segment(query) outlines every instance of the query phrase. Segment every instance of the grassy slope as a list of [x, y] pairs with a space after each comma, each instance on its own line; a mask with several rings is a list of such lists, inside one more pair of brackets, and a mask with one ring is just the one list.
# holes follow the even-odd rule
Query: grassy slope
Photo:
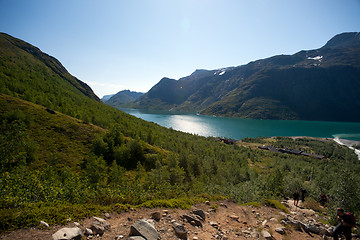
[[36, 143], [36, 147], [35, 158], [37, 161], [33, 163], [39, 167], [45, 163], [55, 154], [58, 160], [57, 164], [60, 166], [65, 165], [75, 168], [80, 162], [86, 156], [91, 152], [92, 143], [93, 139], [96, 134], [103, 134], [106, 130], [91, 124], [87, 124], [80, 120], [58, 112], [55, 114], [51, 114], [45, 110], [46, 108], [42, 106], [26, 101], [3, 94], [0, 94], [0, 116], [3, 117], [12, 113], [13, 112], [21, 112], [31, 119], [31, 123], [27, 131], [31, 140]]

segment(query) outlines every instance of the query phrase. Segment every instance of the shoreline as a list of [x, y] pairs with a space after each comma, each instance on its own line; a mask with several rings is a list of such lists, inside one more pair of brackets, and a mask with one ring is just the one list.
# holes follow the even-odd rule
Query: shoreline
[[355, 145], [360, 145], [360, 141], [351, 140], [343, 139], [340, 138], [336, 136], [336, 137], [333, 138], [333, 142], [334, 141], [340, 145], [345, 146], [352, 150], [354, 150], [355, 154], [358, 156], [358, 160], [360, 160], [360, 150], [353, 147]]

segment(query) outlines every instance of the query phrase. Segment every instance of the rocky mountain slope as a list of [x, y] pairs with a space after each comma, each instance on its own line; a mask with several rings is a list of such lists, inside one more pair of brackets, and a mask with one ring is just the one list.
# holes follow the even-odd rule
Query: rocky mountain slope
[[33, 228], [29, 230], [20, 230], [4, 235], [2, 239], [25, 239], [29, 238], [36, 239], [58, 239], [59, 232], [66, 233], [69, 237], [72, 233], [80, 235], [86, 235], [88, 239], [102, 239], [106, 240], [135, 239], [141, 240], [145, 238], [149, 240], [162, 239], [189, 239], [193, 240], [200, 239], [289, 239], [297, 240], [310, 239], [328, 239], [331, 234], [333, 228], [322, 223], [326, 221], [326, 217], [320, 215], [313, 210], [294, 206], [291, 201], [284, 201], [285, 211], [266, 206], [257, 207], [251, 206], [240, 206], [228, 200], [223, 201], [198, 204], [188, 210], [159, 208], [153, 209], [133, 209], [127, 212], [119, 213], [106, 213], [99, 217], [87, 218], [80, 222], [70, 222], [65, 226], [53, 226], [47, 228], [40, 224], [38, 228]]
[[122, 104], [134, 101], [138, 99], [140, 97], [144, 95], [144, 93], [127, 90], [124, 90], [117, 93], [104, 102], [109, 105], [112, 106], [116, 107], [120, 107]]
[[359, 95], [360, 89], [360, 33], [341, 33], [331, 39], [322, 47], [315, 50], [301, 51], [292, 55], [280, 55], [255, 61], [242, 66], [213, 70], [197, 70], [189, 76], [177, 80], [164, 78], [142, 97], [128, 106], [141, 108], [200, 112], [204, 114], [246, 118], [265, 119], [291, 119], [341, 121], [360, 121], [360, 99]]

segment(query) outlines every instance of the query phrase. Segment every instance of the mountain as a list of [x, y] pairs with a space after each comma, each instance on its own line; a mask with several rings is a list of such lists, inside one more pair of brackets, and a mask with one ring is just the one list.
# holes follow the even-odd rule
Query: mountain
[[125, 103], [131, 102], [136, 100], [143, 95], [145, 94], [140, 92], [135, 92], [128, 90], [123, 90], [114, 95], [109, 99], [106, 101], [104, 102], [107, 104], [111, 106], [118, 107]]
[[104, 95], [101, 99], [101, 101], [105, 102], [104, 103], [110, 99], [111, 97], [115, 95], [116, 94], [113, 94], [109, 95]]
[[289, 119], [312, 120], [341, 121], [360, 121], [360, 34], [356, 32], [338, 34], [328, 41], [323, 47], [313, 50], [301, 51], [292, 55], [280, 55], [251, 62], [245, 65], [214, 70], [197, 70], [189, 76], [177, 80], [166, 78], [161, 79], [150, 91], [128, 106], [139, 108], [201, 112], [201, 114], [260, 119]]
[[[4, 88], [4, 83], [8, 88], [13, 88], [15, 84], [5, 84], [7, 82], [11, 82], [11, 79], [15, 77], [21, 81], [23, 85], [31, 83], [34, 75], [35, 75], [35, 71], [42, 71], [45, 75], [57, 79], [53, 82], [55, 90], [57, 84], [56, 81], [66, 81], [83, 94], [99, 102], [99, 99], [88, 85], [71, 75], [62, 65], [58, 60], [41, 51], [39, 48], [35, 47], [30, 44], [18, 39], [4, 33], [0, 33], [0, 51], [1, 75], [2, 83], [1, 87]], [[27, 75], [19, 76], [18, 72], [24, 73], [24, 70], [29, 70]], [[30, 62], [37, 68], [33, 69], [29, 69], [30, 65], [27, 63]]]

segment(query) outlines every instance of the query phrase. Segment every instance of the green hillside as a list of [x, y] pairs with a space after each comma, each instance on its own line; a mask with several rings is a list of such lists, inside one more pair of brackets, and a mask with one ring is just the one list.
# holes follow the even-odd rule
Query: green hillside
[[[312, 198], [317, 198], [321, 192], [333, 195], [333, 206], [337, 206], [341, 203], [350, 211], [360, 215], [360, 199], [356, 193], [360, 191], [359, 162], [353, 151], [329, 141], [321, 140], [280, 138], [268, 139], [246, 139], [240, 143], [229, 145], [217, 141], [213, 138], [207, 138], [180, 132], [138, 119], [100, 102], [77, 88], [31, 54], [16, 47], [11, 48], [0, 46], [1, 57], [0, 132], [0, 232], [26, 227], [36, 226], [41, 219], [51, 224], [64, 223], [69, 217], [74, 220], [97, 214], [102, 211], [121, 211], [133, 207], [188, 207], [195, 202], [222, 197], [232, 198], [240, 203], [255, 201], [259, 202], [266, 198], [280, 198], [291, 195], [295, 188], [305, 187]], [[320, 160], [302, 156], [274, 153], [257, 149], [256, 146], [268, 143], [306, 150], [310, 153], [322, 154], [328, 157]], [[12, 41], [16, 41], [7, 35], [4, 35]], [[49, 108], [56, 109], [54, 113]]]

